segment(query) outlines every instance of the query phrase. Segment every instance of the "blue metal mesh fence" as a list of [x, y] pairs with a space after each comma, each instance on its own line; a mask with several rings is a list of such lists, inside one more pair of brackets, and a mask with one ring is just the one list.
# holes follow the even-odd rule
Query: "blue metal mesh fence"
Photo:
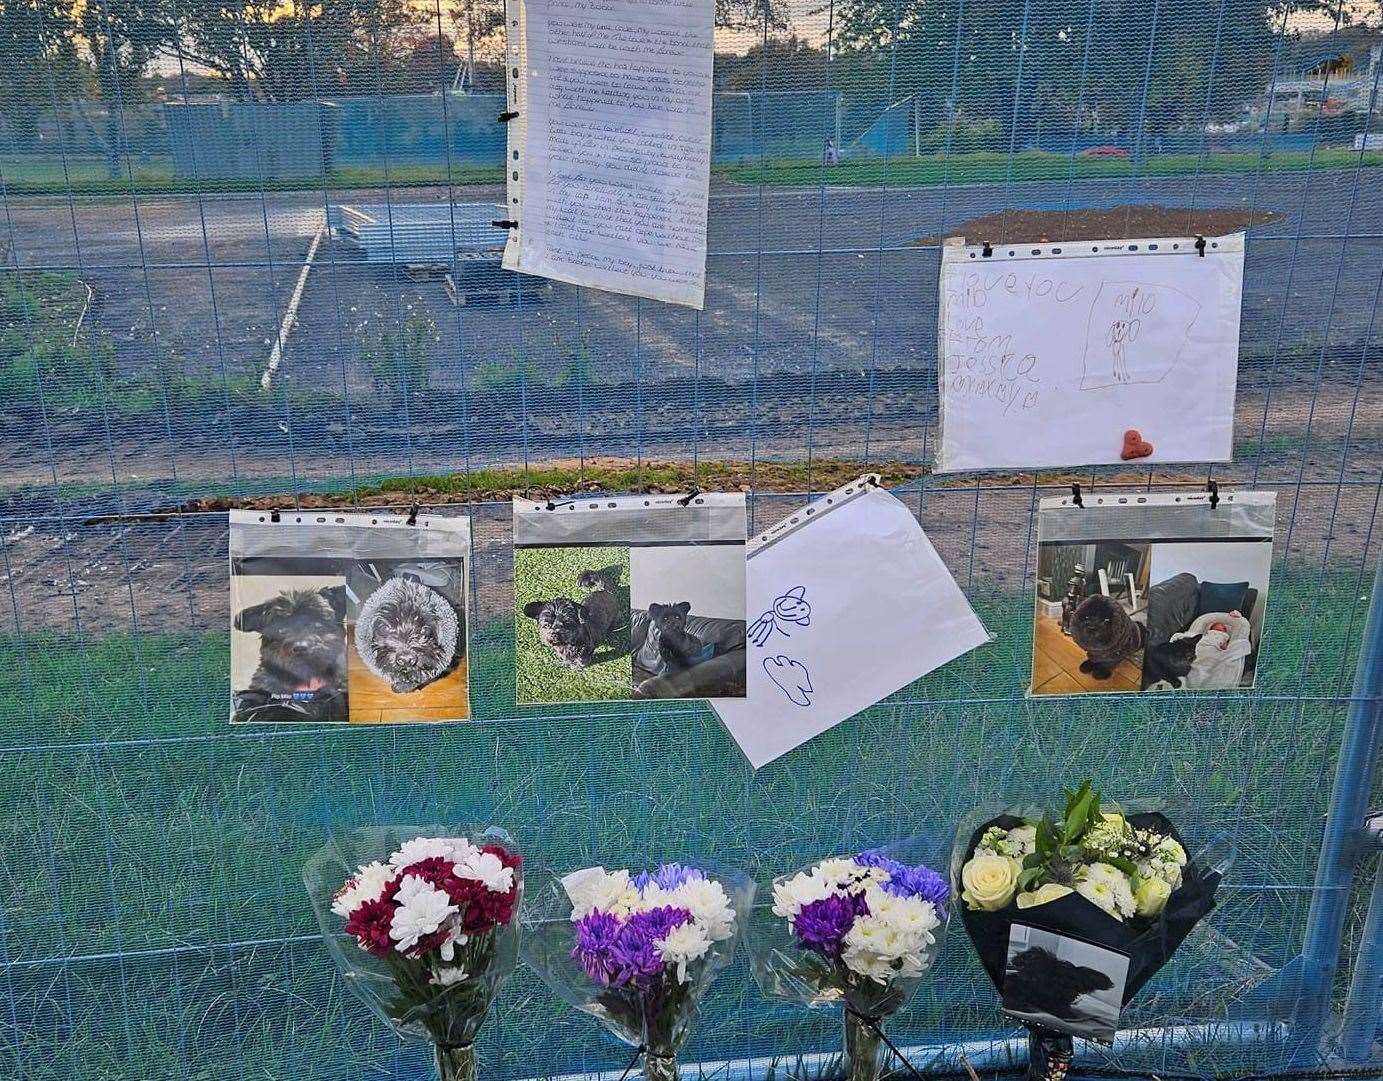
[[[768, 876], [821, 854], [951, 825], [976, 802], [1046, 797], [1060, 782], [1089, 773], [1119, 794], [1168, 797], [1189, 836], [1229, 829], [1240, 855], [1220, 908], [1138, 1002], [1128, 1022], [1149, 1030], [1097, 1061], [1132, 1069], [1239, 1075], [1321, 1065], [1296, 1019], [1340, 1007], [1342, 992], [1315, 963], [1302, 965], [1322, 838], [1373, 570], [1383, 454], [1379, 385], [1383, 155], [1353, 135], [1379, 127], [1378, 31], [1343, 29], [1345, 7], [1314, 15], [1242, 0], [1159, 0], [1155, 4], [844, 0], [822, 6], [762, 5], [721, 37], [706, 309], [701, 313], [557, 285], [538, 294], [466, 296], [467, 249], [449, 263], [464, 305], [439, 280], [366, 254], [328, 220], [341, 204], [445, 222], [451, 204], [495, 202], [493, 101], [455, 93], [435, 40], [454, 31], [446, 8], [424, 5], [413, 29], [333, 37], [310, 15], [281, 21], [272, 39], [188, 5], [10, 4], [0, 15], [0, 401], [0, 717], [0, 1073], [22, 1079], [421, 1077], [425, 1051], [396, 1041], [346, 993], [315, 936], [298, 869], [329, 829], [382, 821], [492, 820], [514, 829], [532, 862], [563, 867], [706, 855]], [[475, 522], [473, 723], [439, 728], [228, 728], [226, 518], [197, 499], [350, 494], [383, 479], [400, 498], [434, 502], [447, 474], [558, 463], [589, 479], [618, 465], [648, 479], [728, 468], [752, 488], [753, 527], [765, 528], [803, 498], [768, 488], [822, 489], [841, 462], [886, 467], [998, 639], [753, 776], [703, 705], [515, 710], [507, 506], [482, 499], [458, 508]], [[1054, 237], [1100, 210], [1135, 231], [1149, 221], [1194, 232], [1232, 212], [1249, 220], [1235, 462], [1225, 467], [935, 478], [926, 474], [936, 430], [936, 240], [985, 215], [987, 239], [1010, 236], [1033, 210]], [[1278, 492], [1274, 587], [1257, 689], [1214, 697], [1026, 701], [1036, 499], [1069, 484], [1188, 490], [1210, 479]], [[246, 139], [251, 171], [212, 171], [208, 138], [168, 139], [167, 116], [191, 107], [231, 114], [251, 91], [263, 101], [334, 104], [333, 169], [299, 176]], [[622, 1067], [625, 1055], [519, 971], [482, 1034], [485, 1068], [498, 1079]], [[686, 1059], [770, 1062], [834, 1046], [831, 1020], [764, 1001], [741, 963], [717, 985]], [[980, 1046], [1010, 1032], [961, 933], [894, 1030], [902, 1044]], [[911, 100], [903, 146], [830, 164], [826, 152]], [[919, 1052], [920, 1069], [955, 1067]]]

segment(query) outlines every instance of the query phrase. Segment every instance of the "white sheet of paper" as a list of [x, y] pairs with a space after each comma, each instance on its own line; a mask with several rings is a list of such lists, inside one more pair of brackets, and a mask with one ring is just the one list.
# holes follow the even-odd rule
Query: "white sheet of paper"
[[911, 512], [889, 492], [857, 482], [819, 499], [751, 542], [747, 565], [749, 618], [748, 696], [742, 700], [716, 699], [712, 706], [756, 769], [988, 640], [989, 636]]
[[703, 308], [711, 132], [714, 0], [509, 0], [521, 23], [509, 52], [512, 68], [517, 58], [520, 87], [509, 99], [521, 117], [509, 134], [510, 212], [519, 222], [505, 249], [504, 267], [570, 283]]
[[1227, 461], [1231, 459], [1245, 235], [1208, 238], [1205, 256], [1198, 255], [1193, 238], [1014, 245], [997, 248], [986, 259], [980, 246], [945, 245], [942, 250], [939, 320], [941, 432], [937, 472], [1120, 463], [1125, 430], [1136, 429], [1154, 451], [1135, 463]]

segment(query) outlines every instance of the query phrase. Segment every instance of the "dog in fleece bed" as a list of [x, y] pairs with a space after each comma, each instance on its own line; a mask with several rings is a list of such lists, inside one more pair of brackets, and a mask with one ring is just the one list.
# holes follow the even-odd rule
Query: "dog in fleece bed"
[[[1206, 613], [1196, 618], [1185, 631], [1172, 635], [1170, 642], [1198, 637], [1195, 647], [1195, 658], [1182, 684], [1188, 689], [1230, 689], [1240, 687], [1247, 661], [1253, 651], [1250, 622], [1237, 611]], [[1171, 685], [1164, 681], [1149, 686], [1149, 690], [1171, 689]]]

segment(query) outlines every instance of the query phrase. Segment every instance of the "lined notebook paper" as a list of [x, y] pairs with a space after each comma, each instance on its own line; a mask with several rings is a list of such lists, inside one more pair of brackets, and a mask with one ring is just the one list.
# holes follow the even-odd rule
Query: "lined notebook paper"
[[506, 268], [575, 284], [701, 308], [703, 304], [711, 132], [714, 0], [507, 0], [507, 74], [510, 120], [507, 159], [509, 238], [503, 259]]

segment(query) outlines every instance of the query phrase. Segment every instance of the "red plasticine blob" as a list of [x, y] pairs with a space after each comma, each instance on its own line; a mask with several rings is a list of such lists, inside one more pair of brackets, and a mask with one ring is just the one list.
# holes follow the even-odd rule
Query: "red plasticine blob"
[[1124, 434], [1121, 456], [1122, 460], [1129, 460], [1146, 457], [1152, 454], [1154, 449], [1153, 445], [1142, 438], [1140, 432], [1136, 429], [1129, 429]]

